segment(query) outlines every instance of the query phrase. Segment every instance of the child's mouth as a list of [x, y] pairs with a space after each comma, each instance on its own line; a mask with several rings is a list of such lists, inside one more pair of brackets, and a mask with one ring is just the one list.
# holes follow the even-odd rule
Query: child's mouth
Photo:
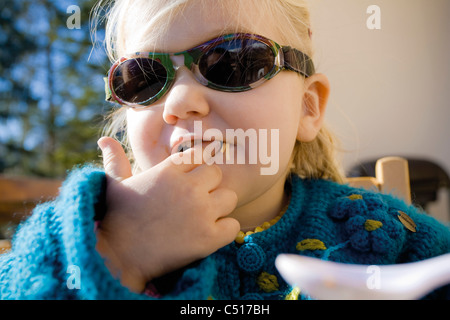
[[229, 156], [230, 144], [224, 141], [214, 140], [208, 141], [197, 139], [191, 139], [189, 140], [183, 141], [180, 143], [175, 145], [172, 150], [172, 154], [177, 153], [182, 153], [194, 147], [201, 145], [201, 149], [204, 150], [211, 144], [217, 141], [220, 144], [216, 147], [212, 148], [210, 146], [211, 153], [211, 157], [214, 157], [218, 153], [222, 153], [227, 156], [227, 160]]
[[183, 152], [188, 150], [194, 146], [198, 145], [201, 143], [203, 143], [203, 141], [199, 140], [189, 140], [181, 143], [176, 147], [176, 152]]

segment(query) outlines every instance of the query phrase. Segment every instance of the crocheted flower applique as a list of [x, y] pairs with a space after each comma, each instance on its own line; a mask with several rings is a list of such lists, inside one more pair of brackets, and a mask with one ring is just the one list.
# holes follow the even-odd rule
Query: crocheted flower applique
[[346, 220], [354, 216], [359, 215], [364, 215], [368, 212], [372, 211], [377, 210], [387, 211], [388, 207], [384, 202], [381, 196], [377, 193], [365, 192], [358, 190], [359, 193], [352, 194], [338, 198], [335, 206], [327, 213], [330, 217], [336, 220]]
[[361, 252], [369, 252], [371, 251], [379, 253], [386, 253], [390, 246], [396, 245], [389, 235], [388, 235], [386, 231], [381, 228], [383, 225], [382, 221], [371, 219], [367, 219], [361, 216], [355, 216], [348, 220], [345, 225], [345, 230], [349, 238], [351, 247]]
[[361, 191], [359, 194], [353, 194], [339, 198], [335, 206], [329, 212], [329, 216], [334, 220], [342, 223], [344, 239], [348, 239], [348, 246], [357, 252], [362, 253], [372, 253], [387, 259], [391, 257], [395, 257], [400, 249], [401, 239], [404, 234], [404, 229], [390, 213], [390, 209], [384, 201], [380, 194]]

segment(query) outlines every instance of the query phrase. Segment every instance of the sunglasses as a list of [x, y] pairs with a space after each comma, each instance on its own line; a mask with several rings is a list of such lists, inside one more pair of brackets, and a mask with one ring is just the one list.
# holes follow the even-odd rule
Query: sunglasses
[[164, 96], [170, 89], [175, 80], [177, 68], [170, 59], [174, 56], [184, 56], [184, 65], [191, 70], [199, 83], [209, 88], [226, 92], [241, 92], [253, 89], [275, 76], [284, 69], [294, 71], [305, 77], [309, 77], [315, 73], [314, 64], [308, 56], [300, 51], [288, 46], [280, 46], [275, 42], [259, 35], [238, 33], [221, 36], [188, 50], [176, 53], [169, 53], [137, 52], [131, 57], [124, 57], [118, 60], [110, 69], [106, 80], [106, 100], [118, 102], [119, 104], [137, 108], [151, 105]]

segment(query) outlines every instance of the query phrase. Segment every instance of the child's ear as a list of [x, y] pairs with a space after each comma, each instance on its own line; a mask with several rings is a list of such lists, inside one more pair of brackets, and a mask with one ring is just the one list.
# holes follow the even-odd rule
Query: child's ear
[[322, 74], [315, 74], [305, 80], [305, 86], [302, 104], [302, 109], [299, 126], [297, 134], [297, 140], [304, 142], [309, 142], [315, 139], [323, 124], [327, 104], [330, 91], [330, 85], [327, 77]]

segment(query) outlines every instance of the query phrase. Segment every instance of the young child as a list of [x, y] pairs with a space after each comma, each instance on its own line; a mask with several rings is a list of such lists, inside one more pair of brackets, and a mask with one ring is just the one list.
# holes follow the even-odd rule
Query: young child
[[[303, 0], [151, 0], [117, 0], [100, 8], [108, 8], [107, 49], [114, 62], [107, 83], [109, 98], [122, 106], [111, 117], [111, 124], [107, 131], [113, 137], [121, 132], [122, 142], [106, 136], [98, 141], [103, 154], [104, 170], [90, 165], [74, 170], [64, 184], [57, 200], [39, 206], [16, 234], [11, 252], [0, 256], [0, 296], [4, 299], [42, 298], [124, 299], [306, 299], [300, 288], [291, 288], [281, 277], [273, 263], [279, 253], [296, 253], [339, 262], [365, 264], [390, 264], [417, 261], [450, 252], [450, 233], [446, 227], [396, 198], [349, 187], [335, 158], [333, 137], [323, 125], [330, 87], [326, 76], [314, 71], [309, 13]], [[267, 171], [267, 157], [270, 153], [276, 170]], [[406, 219], [412, 221], [407, 227], [401, 222]]]

